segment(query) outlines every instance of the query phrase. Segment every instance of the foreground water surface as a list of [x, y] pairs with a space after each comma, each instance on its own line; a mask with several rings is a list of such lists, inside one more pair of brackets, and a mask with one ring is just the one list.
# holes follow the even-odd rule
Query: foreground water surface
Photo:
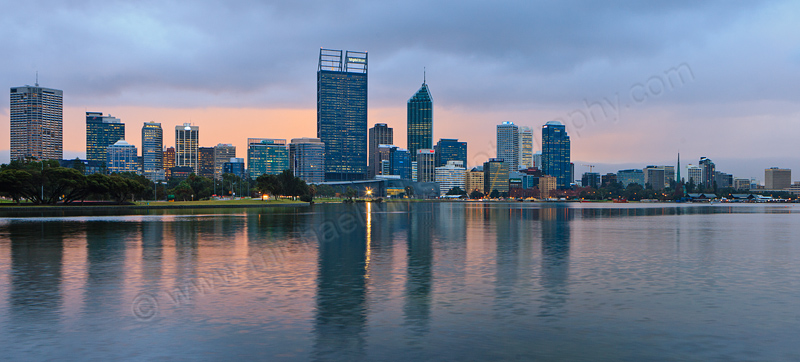
[[55, 359], [228, 360], [235, 358], [281, 360], [515, 360], [626, 361], [659, 360], [730, 361], [800, 360], [800, 237], [800, 214], [792, 205], [684, 205], [480, 203], [387, 203], [234, 210], [144, 211], [137, 215], [16, 215], [0, 219], [0, 352], [3, 360]]

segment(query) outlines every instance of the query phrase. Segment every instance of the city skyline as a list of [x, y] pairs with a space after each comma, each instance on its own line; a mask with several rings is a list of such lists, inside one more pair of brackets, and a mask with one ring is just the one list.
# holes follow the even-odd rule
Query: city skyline
[[[371, 57], [368, 124], [387, 123], [401, 138], [405, 131], [405, 100], [419, 85], [419, 72], [425, 67], [437, 94], [435, 137], [457, 138], [470, 143], [469, 166], [473, 166], [496, 154], [492, 140], [486, 138], [502, 120], [537, 129], [548, 121], [563, 118], [573, 139], [572, 159], [576, 160], [576, 175], [584, 172], [577, 162], [591, 162], [600, 173], [653, 164], [674, 164], [674, 156], [679, 150], [686, 159], [713, 158], [719, 167], [741, 177], [763, 178], [763, 169], [773, 166], [800, 169], [800, 162], [793, 156], [792, 138], [800, 132], [794, 121], [798, 118], [797, 63], [792, 17], [798, 6], [789, 2], [640, 5], [628, 10], [597, 4], [550, 4], [486, 9], [470, 2], [452, 15], [441, 4], [430, 4], [423, 19], [415, 21], [391, 5], [358, 11], [376, 33], [357, 32], [355, 24], [337, 24], [331, 33], [309, 31], [292, 34], [275, 30], [287, 20], [304, 29], [331, 28], [332, 17], [312, 25], [316, 9], [297, 9], [292, 5], [248, 9], [198, 4], [195, 15], [177, 11], [179, 17], [160, 15], [161, 6], [107, 5], [101, 7], [61, 5], [79, 21], [66, 23], [50, 14], [39, 14], [36, 4], [12, 8], [3, 15], [8, 24], [22, 25], [36, 17], [44, 24], [22, 42], [11, 36], [2, 41], [10, 56], [0, 61], [0, 78], [8, 88], [33, 83], [38, 69], [42, 86], [64, 90], [64, 159], [79, 156], [85, 148], [84, 112], [100, 109], [132, 125], [155, 120], [166, 128], [188, 122], [203, 127], [202, 146], [231, 143], [244, 150], [248, 135], [235, 133], [266, 122], [277, 138], [314, 137], [314, 76], [310, 76], [319, 46], [369, 50]], [[255, 24], [243, 19], [240, 26], [205, 28], [200, 15], [215, 13], [240, 14], [247, 10], [271, 20], [281, 15], [287, 19], [254, 31]], [[248, 39], [270, 41], [269, 54], [231, 42], [221, 43], [214, 34], [218, 31], [224, 39], [236, 38], [244, 30]], [[758, 138], [746, 130], [755, 122], [789, 131]], [[479, 31], [464, 22], [486, 12], [490, 32]], [[147, 33], [131, 38], [140, 22], [108, 21], [133, 18], [145, 20], [153, 26]], [[670, 84], [669, 70], [684, 67], [685, 79], [661, 90], [658, 86]], [[7, 162], [8, 134], [0, 131], [0, 162]], [[8, 99], [0, 102], [0, 127], [8, 128]], [[571, 13], [570, 28], [553, 23], [559, 13]], [[125, 139], [136, 144], [138, 129], [128, 127]], [[594, 109], [595, 121], [580, 123], [580, 116]], [[89, 34], [72, 23], [91, 29], [103, 26], [103, 34]], [[164, 145], [174, 144], [171, 132], [165, 132]], [[218, 54], [238, 54], [233, 64]], [[75, 42], [79, 47], [42, 46]], [[399, 38], [420, 40], [415, 47]], [[397, 147], [407, 147], [399, 137]], [[116, 54], [110, 59], [99, 54]], [[387, 21], [396, 15], [401, 21]]]

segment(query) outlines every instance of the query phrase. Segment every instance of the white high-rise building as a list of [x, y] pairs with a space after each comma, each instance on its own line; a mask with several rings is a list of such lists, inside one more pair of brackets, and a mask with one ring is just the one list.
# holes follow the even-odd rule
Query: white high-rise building
[[10, 88], [10, 160], [20, 160], [30, 157], [40, 160], [49, 159], [63, 159], [63, 142], [62, 138], [63, 130], [63, 91], [61, 90], [39, 87], [38, 83], [34, 86], [26, 86]]
[[520, 160], [520, 142], [519, 127], [512, 122], [507, 121], [497, 126], [497, 158], [501, 158], [509, 168], [509, 170], [517, 171]]
[[440, 196], [446, 195], [448, 191], [458, 186], [462, 190], [466, 190], [466, 169], [463, 165], [463, 161], [457, 160], [455, 161], [448, 161], [445, 166], [437, 167], [435, 169], [435, 179], [437, 183], [439, 183]]
[[519, 168], [529, 168], [534, 167], [533, 135], [533, 129], [530, 127], [526, 127], [522, 126], [524, 127], [519, 127]]
[[183, 125], [175, 127], [176, 137], [175, 160], [175, 165], [179, 167], [192, 167], [195, 172], [199, 172], [199, 157], [198, 153], [199, 135], [199, 126], [193, 126], [189, 123], [184, 123]]

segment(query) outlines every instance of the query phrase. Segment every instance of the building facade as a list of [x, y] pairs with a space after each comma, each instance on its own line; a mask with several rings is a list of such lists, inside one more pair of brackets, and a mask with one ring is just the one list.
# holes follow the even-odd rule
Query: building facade
[[278, 175], [285, 170], [290, 169], [289, 160], [289, 150], [285, 139], [248, 138], [248, 147], [247, 166], [250, 179], [255, 179], [264, 174]]
[[782, 169], [777, 167], [773, 167], [765, 170], [765, 188], [769, 190], [779, 190], [789, 188], [791, 185], [791, 169]]
[[391, 146], [390, 151], [390, 163], [391, 175], [400, 176], [401, 179], [410, 180], [413, 178], [412, 171], [412, 161], [411, 155], [407, 149], [403, 149], [395, 146]]
[[484, 180], [484, 194], [488, 195], [495, 190], [499, 192], [508, 192], [509, 168], [502, 158], [492, 158], [483, 164]]
[[433, 129], [433, 101], [427, 84], [424, 80], [420, 88], [407, 102], [407, 146], [410, 154], [415, 155], [419, 149], [433, 149], [433, 137], [432, 133]]
[[29, 157], [39, 160], [52, 159], [59, 160], [63, 158], [63, 90], [39, 87], [37, 82], [36, 86], [10, 87], [10, 160], [22, 160]]
[[215, 163], [215, 151], [214, 147], [198, 147], [198, 168], [197, 175], [203, 177], [210, 179], [214, 177]]
[[342, 50], [321, 49], [317, 77], [317, 137], [325, 144], [325, 181], [344, 181], [363, 180], [368, 176], [367, 163], [367, 53], [347, 51], [343, 54]]
[[529, 168], [534, 167], [534, 156], [533, 133], [533, 128], [523, 126], [519, 128], [519, 148], [520, 146], [519, 155], [520, 158], [518, 166], [520, 168]]
[[176, 140], [175, 155], [175, 167], [191, 167], [193, 172], [197, 173], [199, 169], [199, 156], [198, 152], [199, 144], [199, 127], [186, 123], [175, 127]]
[[165, 176], [168, 180], [171, 176], [171, 169], [176, 167], [175, 160], [176, 160], [175, 153], [175, 147], [167, 147], [163, 152], [163, 164], [165, 172]]
[[440, 139], [434, 147], [436, 160], [436, 167], [444, 166], [450, 161], [461, 161], [462, 165], [467, 166], [467, 142], [461, 142], [456, 139]]
[[107, 147], [106, 151], [107, 153], [107, 169], [109, 173], [114, 173], [127, 172], [138, 173], [138, 164], [137, 160], [138, 156], [138, 149], [124, 140], [119, 140], [112, 145]]
[[229, 162], [231, 158], [236, 158], [236, 147], [231, 144], [227, 144], [219, 143], [214, 148], [214, 178], [217, 180], [222, 180], [222, 176], [225, 172], [224, 171], [224, 163]]
[[686, 183], [692, 183], [696, 185], [703, 185], [703, 171], [701, 167], [689, 164], [687, 167], [687, 178]]
[[152, 181], [157, 181], [165, 179], [163, 156], [163, 130], [160, 123], [152, 122], [143, 123], [142, 132], [142, 172], [145, 177]]
[[631, 184], [638, 184], [643, 187], [645, 186], [644, 174], [642, 169], [628, 169], [624, 170], [619, 170], [617, 173], [617, 180], [625, 189]]
[[572, 181], [570, 154], [570, 137], [567, 135], [566, 128], [563, 124], [557, 121], [549, 121], [542, 127], [542, 171], [547, 175], [556, 177], [557, 181], [557, 187], [561, 189], [569, 187]]
[[223, 169], [222, 174], [232, 174], [242, 179], [244, 179], [246, 175], [244, 158], [234, 158], [229, 159], [228, 161], [223, 163]]
[[540, 176], [539, 181], [540, 199], [547, 199], [553, 197], [553, 193], [557, 188], [557, 178], [552, 176]]
[[466, 190], [466, 168], [463, 167], [463, 162], [459, 160], [450, 160], [445, 166], [435, 167], [435, 179], [437, 183], [439, 183], [440, 196], [446, 195], [448, 191], [456, 187], [462, 190]]
[[418, 149], [416, 154], [417, 174], [417, 182], [435, 182], [435, 149]]
[[701, 157], [699, 164], [702, 171], [702, 184], [705, 188], [709, 188], [713, 187], [715, 171], [715, 165], [712, 160], [705, 157]]
[[393, 145], [393, 129], [382, 123], [378, 123], [373, 126], [375, 127], [369, 129], [369, 148], [368, 152], [369, 162], [369, 172], [368, 177], [371, 179], [381, 174], [380, 170], [382, 158], [379, 152], [379, 145]]
[[310, 184], [324, 182], [324, 145], [319, 138], [296, 138], [291, 140], [289, 147], [290, 168], [295, 176], [302, 179]]
[[105, 161], [107, 156], [107, 148], [111, 145], [115, 144], [117, 141], [125, 139], [125, 124], [121, 120], [110, 115], [104, 117], [102, 112], [86, 112], [86, 158], [90, 161]]
[[497, 158], [503, 159], [510, 171], [518, 171], [519, 167], [520, 156], [519, 127], [512, 122], [507, 121], [497, 126], [496, 134], [497, 148]]
[[484, 172], [475, 168], [471, 170], [466, 172], [465, 177], [465, 190], [468, 194], [474, 191], [477, 191], [483, 193], [485, 188], [484, 181]]
[[665, 181], [665, 170], [663, 167], [653, 166], [647, 166], [643, 171], [645, 185], [649, 185], [654, 189], [652, 190], [660, 191], [664, 189]]
[[594, 172], [587, 172], [582, 175], [581, 181], [582, 187], [591, 187], [597, 189], [601, 186], [601, 174]]

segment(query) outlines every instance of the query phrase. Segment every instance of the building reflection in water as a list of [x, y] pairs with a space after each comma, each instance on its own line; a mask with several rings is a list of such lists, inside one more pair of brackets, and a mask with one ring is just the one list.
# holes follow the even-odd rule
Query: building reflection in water
[[365, 346], [367, 315], [367, 287], [366, 283], [367, 267], [366, 221], [364, 205], [343, 204], [328, 208], [324, 211], [314, 215], [319, 239], [317, 292], [316, 301], [316, 316], [314, 326], [315, 341], [313, 355], [316, 360], [349, 360], [360, 359], [364, 352]]
[[127, 273], [125, 265], [127, 238], [138, 233], [138, 224], [134, 223], [101, 221], [85, 223], [86, 255], [86, 282], [84, 288], [84, 313], [113, 313], [120, 310], [129, 301], [124, 299], [119, 291], [124, 289], [125, 280]]
[[10, 307], [11, 335], [22, 338], [29, 338], [33, 337], [45, 339], [57, 334], [61, 308], [63, 304], [62, 282], [63, 236], [65, 232], [61, 223], [37, 222], [12, 222], [7, 226], [8, 235], [11, 245], [11, 270]]
[[429, 324], [431, 303], [433, 255], [432, 244], [432, 236], [437, 224], [435, 209], [439, 204], [427, 203], [417, 203], [409, 205], [409, 211], [407, 215], [409, 222], [407, 245], [407, 273], [403, 308], [404, 324], [411, 337], [419, 337], [425, 335], [429, 330]]
[[542, 206], [540, 214], [541, 230], [542, 265], [541, 270], [540, 283], [545, 293], [542, 297], [539, 316], [544, 317], [556, 316], [562, 312], [568, 296], [569, 253], [570, 249], [570, 222], [574, 216], [572, 209], [564, 205]]

